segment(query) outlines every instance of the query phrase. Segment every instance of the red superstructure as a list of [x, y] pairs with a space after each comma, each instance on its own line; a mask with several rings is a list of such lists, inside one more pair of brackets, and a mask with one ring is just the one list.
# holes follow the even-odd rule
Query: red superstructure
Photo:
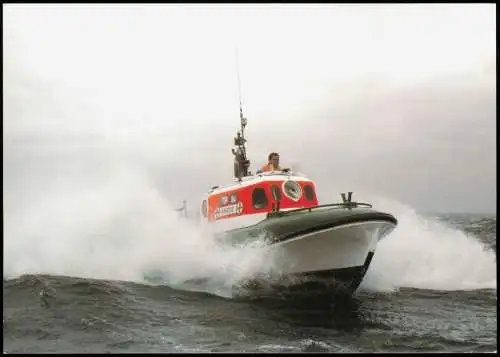
[[314, 183], [307, 178], [279, 173], [255, 176], [227, 187], [215, 188], [210, 192], [206, 200], [203, 201], [201, 209], [202, 216], [210, 222], [247, 215], [271, 212], [276, 209], [283, 210], [317, 206], [318, 204]]

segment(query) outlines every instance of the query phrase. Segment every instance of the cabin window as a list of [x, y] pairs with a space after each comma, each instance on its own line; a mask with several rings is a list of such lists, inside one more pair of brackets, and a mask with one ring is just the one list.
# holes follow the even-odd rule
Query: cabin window
[[302, 194], [302, 190], [300, 186], [297, 182], [290, 180], [288, 180], [283, 183], [283, 191], [285, 195], [289, 198], [294, 201], [298, 201], [301, 198]]
[[268, 204], [268, 199], [265, 190], [262, 188], [255, 188], [252, 193], [252, 199], [253, 207], [256, 209], [261, 209], [265, 208]]
[[314, 191], [312, 187], [313, 186], [307, 185], [303, 187], [304, 194], [307, 200], [312, 201], [314, 200]]
[[230, 204], [236, 204], [238, 201], [238, 196], [236, 192], [232, 192], [234, 193], [231, 193], [229, 201], [230, 201]]
[[282, 200], [282, 196], [281, 191], [278, 186], [274, 185], [272, 185], [271, 188], [271, 190], [274, 200], [279, 202], [280, 201]]
[[220, 206], [224, 206], [228, 204], [229, 199], [227, 195], [224, 195], [220, 197], [219, 204]]
[[207, 202], [205, 199], [202, 203], [201, 208], [201, 212], [203, 217], [206, 218], [207, 218], [208, 213], [208, 209]]

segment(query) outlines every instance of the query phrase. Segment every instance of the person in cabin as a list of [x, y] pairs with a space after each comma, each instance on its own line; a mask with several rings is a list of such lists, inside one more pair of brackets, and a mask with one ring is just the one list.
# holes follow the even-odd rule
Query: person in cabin
[[262, 168], [257, 171], [257, 175], [259, 173], [273, 171], [282, 171], [282, 169], [279, 164], [279, 154], [275, 152], [268, 154], [268, 162], [266, 165], [262, 166]]

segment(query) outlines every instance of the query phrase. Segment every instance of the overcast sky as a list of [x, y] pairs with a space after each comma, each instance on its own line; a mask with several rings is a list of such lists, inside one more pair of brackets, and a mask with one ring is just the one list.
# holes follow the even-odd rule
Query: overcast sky
[[464, 5], [248, 5], [211, 5], [3, 5], [4, 80], [4, 190], [23, 191], [29, 176], [44, 170], [48, 177], [56, 166], [93, 167], [93, 171], [107, 170], [117, 162], [136, 165], [176, 201], [186, 191], [186, 197], [232, 178], [231, 139], [239, 124], [235, 56], [238, 47], [242, 95], [248, 122], [249, 153], [255, 167], [264, 164], [269, 151], [279, 151], [284, 164], [297, 165], [317, 182], [326, 202], [339, 192], [354, 190], [387, 196], [423, 211], [496, 212], [496, 10], [494, 4]]

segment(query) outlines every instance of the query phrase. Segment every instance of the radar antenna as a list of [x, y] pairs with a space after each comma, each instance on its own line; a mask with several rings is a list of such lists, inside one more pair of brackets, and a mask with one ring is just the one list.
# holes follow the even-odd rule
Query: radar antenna
[[246, 147], [245, 128], [247, 124], [247, 118], [243, 114], [241, 95], [240, 78], [239, 74], [238, 57], [238, 51], [236, 48], [236, 73], [237, 79], [239, 100], [240, 122], [240, 130], [237, 131], [237, 135], [234, 139], [234, 145], [237, 146], [231, 150], [234, 156], [234, 175], [240, 182], [243, 177], [251, 175], [249, 170], [250, 162], [247, 158], [246, 151]]

